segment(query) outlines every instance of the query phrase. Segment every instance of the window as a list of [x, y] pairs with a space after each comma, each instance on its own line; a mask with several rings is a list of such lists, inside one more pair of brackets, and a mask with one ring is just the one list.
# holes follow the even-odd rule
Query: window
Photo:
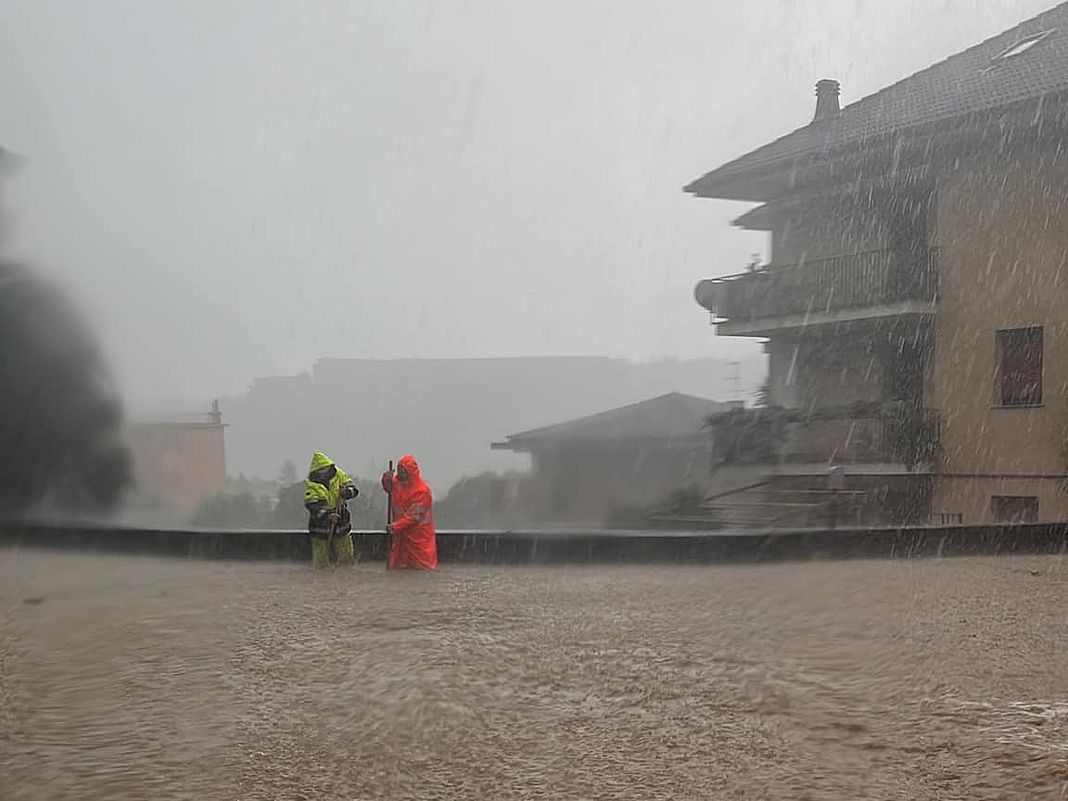
[[999, 357], [998, 366], [998, 402], [1004, 407], [1038, 406], [1042, 403], [1043, 346], [1043, 327], [1032, 327], [997, 331]]
[[1039, 503], [1037, 497], [1029, 496], [992, 496], [992, 510], [994, 521], [998, 523], [1037, 523], [1039, 518]]

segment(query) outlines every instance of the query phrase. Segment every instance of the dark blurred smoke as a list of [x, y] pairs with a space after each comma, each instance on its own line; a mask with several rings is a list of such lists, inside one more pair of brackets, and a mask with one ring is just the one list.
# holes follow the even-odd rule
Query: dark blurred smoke
[[103, 512], [114, 506], [131, 480], [130, 456], [123, 442], [121, 405], [92, 332], [61, 291], [22, 265], [0, 260], [0, 475], [0, 515], [21, 514], [42, 506], [81, 514]]

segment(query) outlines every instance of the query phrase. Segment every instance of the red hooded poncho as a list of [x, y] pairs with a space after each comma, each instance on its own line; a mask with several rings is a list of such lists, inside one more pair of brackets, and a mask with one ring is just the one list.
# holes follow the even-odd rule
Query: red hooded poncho
[[405, 455], [399, 462], [398, 467], [403, 467], [409, 476], [403, 483], [394, 473], [390, 490], [393, 522], [389, 525], [392, 536], [388, 565], [389, 569], [436, 569], [438, 565], [436, 542], [436, 532], [433, 519], [431, 490], [422, 478], [416, 460], [410, 455]]

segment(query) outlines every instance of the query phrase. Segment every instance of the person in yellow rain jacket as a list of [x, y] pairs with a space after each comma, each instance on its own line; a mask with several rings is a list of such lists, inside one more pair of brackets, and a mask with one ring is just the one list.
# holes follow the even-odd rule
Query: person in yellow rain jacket
[[328, 566], [332, 557], [339, 564], [351, 564], [354, 560], [354, 549], [351, 534], [351, 517], [345, 501], [357, 497], [359, 491], [347, 474], [322, 452], [316, 452], [313, 456], [305, 485], [304, 504], [309, 513], [308, 531], [311, 538], [313, 566], [318, 569]]

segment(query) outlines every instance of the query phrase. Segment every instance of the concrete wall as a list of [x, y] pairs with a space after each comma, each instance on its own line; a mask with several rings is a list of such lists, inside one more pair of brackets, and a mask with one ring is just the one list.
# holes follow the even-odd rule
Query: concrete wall
[[[1060, 475], [1066, 472], [1064, 449], [1068, 436], [1068, 271], [1068, 158], [1051, 148], [1021, 148], [1016, 158], [992, 162], [978, 158], [962, 159], [956, 169], [939, 180], [937, 242], [940, 249], [940, 294], [930, 388], [934, 406], [942, 410], [942, 473], [950, 474], [1006, 476], [1026, 474]], [[998, 494], [1039, 496], [1041, 520], [1068, 519], [1068, 494], [1060, 492], [1058, 480], [965, 479], [946, 477], [938, 482], [933, 511], [962, 513], [965, 523], [984, 523], [991, 519], [991, 496]], [[997, 330], [1032, 326], [1044, 326], [1043, 405], [1036, 408], [999, 408], [996, 392]]]
[[[1021, 554], [1064, 554], [1068, 541], [1068, 529], [1063, 524], [1021, 526], [855, 529], [841, 528], [835, 531], [707, 532], [438, 532], [439, 559], [446, 570], [451, 563], [608, 563], [723, 564], [838, 558], [904, 558], [926, 556]], [[207, 559], [311, 561], [307, 535], [297, 532], [256, 532], [118, 529], [0, 523], [0, 546], [77, 550], [101, 553], [112, 552], [193, 559]], [[382, 561], [387, 547], [386, 537], [378, 531], [355, 536], [359, 561]]]

